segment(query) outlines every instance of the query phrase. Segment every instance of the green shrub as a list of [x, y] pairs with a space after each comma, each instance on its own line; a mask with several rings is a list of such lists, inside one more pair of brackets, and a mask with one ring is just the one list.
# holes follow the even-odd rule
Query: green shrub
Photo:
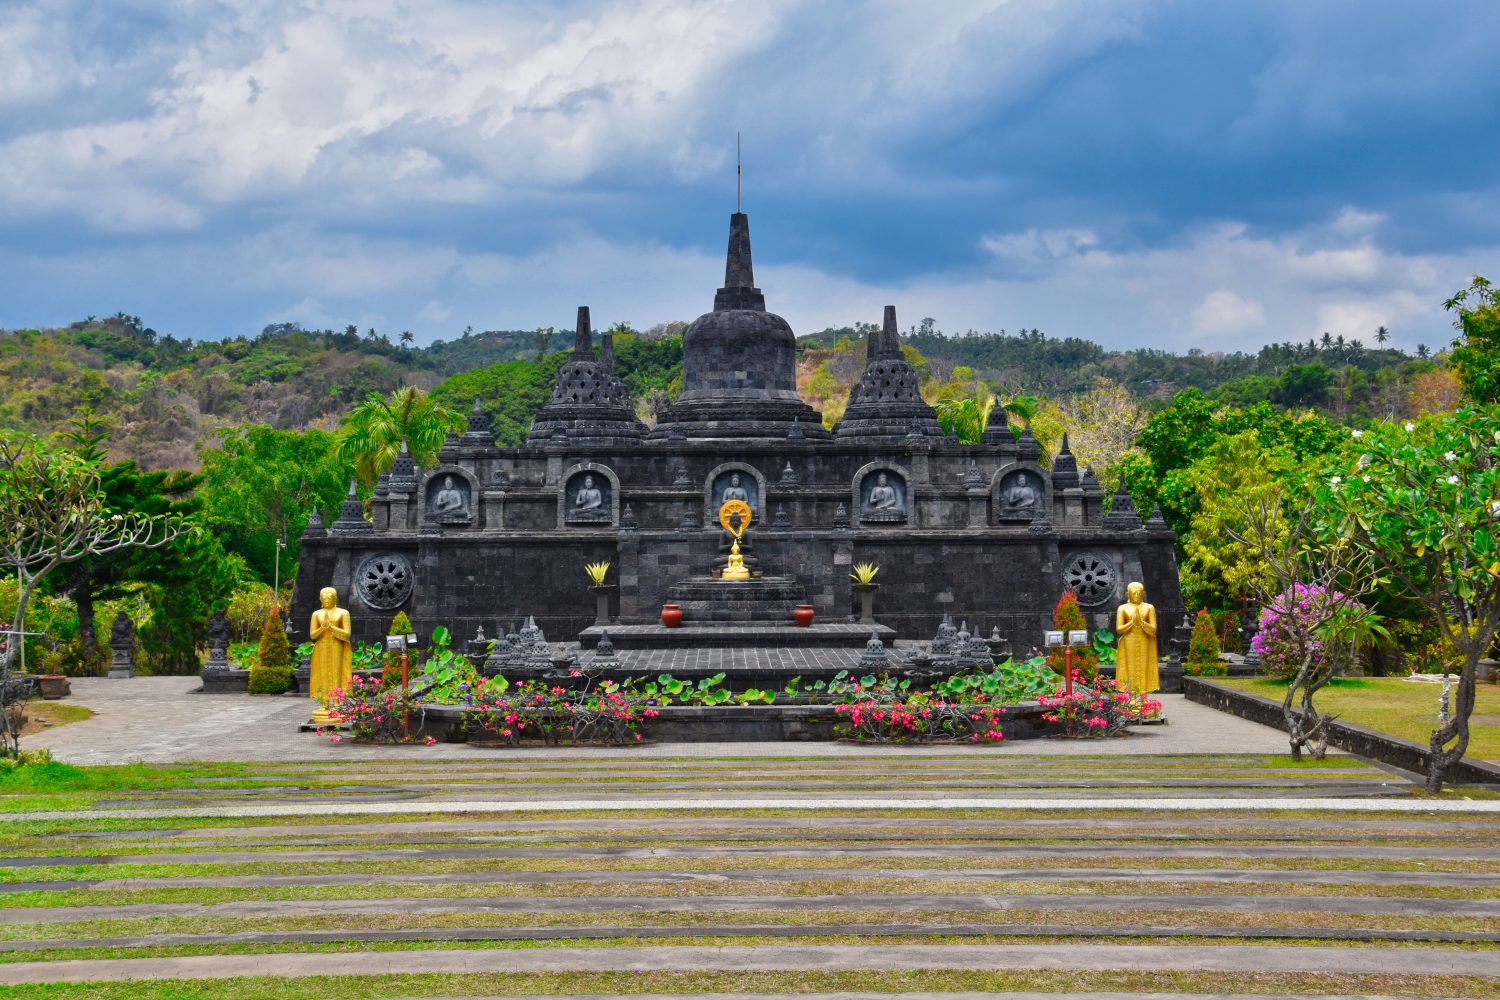
[[[401, 652], [397, 650], [383, 650], [381, 686], [385, 688], [399, 687], [401, 674]], [[404, 635], [413, 633], [411, 623], [405, 611], [399, 611], [393, 619], [386, 634], [391, 635]], [[408, 651], [409, 675], [415, 675], [419, 668], [413, 651]]]
[[1184, 672], [1189, 675], [1198, 676], [1222, 676], [1227, 674], [1227, 667], [1220, 658], [1220, 650], [1218, 638], [1211, 615], [1205, 610], [1200, 610], [1195, 621], [1191, 636], [1187, 659], [1184, 665]]
[[258, 653], [259, 664], [263, 667], [291, 667], [290, 649], [277, 608], [273, 607], [267, 616], [261, 635]]
[[288, 665], [274, 666], [258, 665], [251, 668], [248, 680], [248, 693], [253, 694], [268, 694], [273, 695], [282, 694], [292, 690], [294, 682], [294, 670]]

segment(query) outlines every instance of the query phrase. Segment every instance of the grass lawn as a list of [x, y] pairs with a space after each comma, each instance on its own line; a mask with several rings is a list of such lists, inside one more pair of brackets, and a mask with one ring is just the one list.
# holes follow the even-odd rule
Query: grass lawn
[[[1321, 713], [1337, 715], [1341, 720], [1425, 744], [1435, 726], [1441, 685], [1408, 681], [1400, 678], [1339, 678], [1317, 694], [1313, 702]], [[1476, 704], [1471, 721], [1471, 732], [1468, 756], [1487, 761], [1500, 760], [1500, 686], [1482, 683], [1477, 686]], [[1278, 681], [1262, 678], [1217, 678], [1218, 682], [1279, 702], [1284, 698], [1286, 685]]]
[[23, 736], [61, 725], [89, 718], [94, 714], [92, 710], [81, 705], [57, 701], [34, 699], [24, 703], [24, 711], [28, 718], [28, 722], [22, 733]]

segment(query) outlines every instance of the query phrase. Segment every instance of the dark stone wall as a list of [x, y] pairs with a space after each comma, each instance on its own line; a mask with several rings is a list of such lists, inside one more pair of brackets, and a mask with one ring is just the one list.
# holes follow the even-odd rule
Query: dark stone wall
[[[610, 449], [556, 444], [514, 449], [465, 445], [444, 448], [441, 468], [466, 470], [478, 492], [470, 525], [425, 524], [418, 492], [378, 496], [374, 502], [376, 531], [306, 537], [294, 602], [294, 635], [304, 636], [320, 587], [332, 584], [351, 613], [360, 642], [381, 637], [395, 609], [369, 609], [350, 588], [355, 568], [371, 552], [401, 553], [411, 560], [416, 584], [407, 611], [424, 639], [437, 624], [447, 625], [459, 639], [468, 639], [481, 624], [487, 634], [533, 614], [553, 641], [571, 640], [594, 619], [594, 601], [582, 566], [607, 559], [619, 584], [614, 612], [628, 622], [655, 622], [673, 583], [710, 571], [718, 551], [717, 511], [706, 509], [705, 490], [713, 471], [731, 462], [749, 466], [764, 480], [760, 515], [751, 529], [762, 573], [795, 577], [824, 622], [858, 613], [848, 574], [856, 561], [881, 565], [875, 615], [905, 638], [930, 639], [945, 612], [989, 633], [996, 626], [1018, 654], [1040, 643], [1062, 588], [1060, 573], [1071, 553], [1087, 550], [1106, 556], [1115, 569], [1116, 591], [1087, 610], [1094, 627], [1109, 626], [1127, 580], [1142, 579], [1165, 624], [1181, 619], [1183, 612], [1170, 531], [1102, 529], [1096, 490], [1071, 501], [1078, 517], [1061, 518], [1063, 504], [1047, 479], [1045, 507], [1054, 524], [993, 523], [995, 477], [1022, 459], [1019, 445], [1003, 433], [998, 444], [970, 446], [928, 438], [872, 446], [815, 440], [653, 441]], [[607, 468], [619, 483], [619, 511], [615, 525], [558, 525], [559, 498], [570, 470], [586, 462]], [[840, 504], [853, 522], [856, 480], [873, 464], [904, 470], [910, 511], [907, 523], [836, 527]]]

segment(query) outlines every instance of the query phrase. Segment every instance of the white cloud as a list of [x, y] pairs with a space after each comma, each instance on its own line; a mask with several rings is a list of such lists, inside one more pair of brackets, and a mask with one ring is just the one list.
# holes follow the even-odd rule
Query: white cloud
[[1197, 333], [1208, 336], [1218, 336], [1253, 333], [1257, 332], [1264, 327], [1265, 313], [1263, 304], [1256, 299], [1248, 299], [1229, 289], [1216, 289], [1205, 296], [1191, 312], [1192, 329]]

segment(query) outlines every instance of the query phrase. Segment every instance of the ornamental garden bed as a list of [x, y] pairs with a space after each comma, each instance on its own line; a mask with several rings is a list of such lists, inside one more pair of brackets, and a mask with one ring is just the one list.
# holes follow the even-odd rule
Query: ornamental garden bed
[[[833, 741], [840, 738], [835, 729], [841, 718], [834, 705], [738, 705], [734, 706], [671, 706], [658, 709], [658, 715], [642, 724], [640, 743], [657, 742], [784, 742]], [[520, 745], [542, 745], [541, 741], [524, 739], [517, 745], [491, 739], [473, 732], [464, 717], [470, 710], [463, 706], [427, 705], [424, 712], [413, 712], [413, 738], [424, 739], [429, 736], [445, 742], [472, 742], [485, 746]], [[1035, 702], [1003, 707], [1000, 723], [1006, 740], [1027, 739], [1056, 734], [1059, 728], [1041, 718], [1046, 709]], [[948, 744], [972, 742], [948, 740]]]

